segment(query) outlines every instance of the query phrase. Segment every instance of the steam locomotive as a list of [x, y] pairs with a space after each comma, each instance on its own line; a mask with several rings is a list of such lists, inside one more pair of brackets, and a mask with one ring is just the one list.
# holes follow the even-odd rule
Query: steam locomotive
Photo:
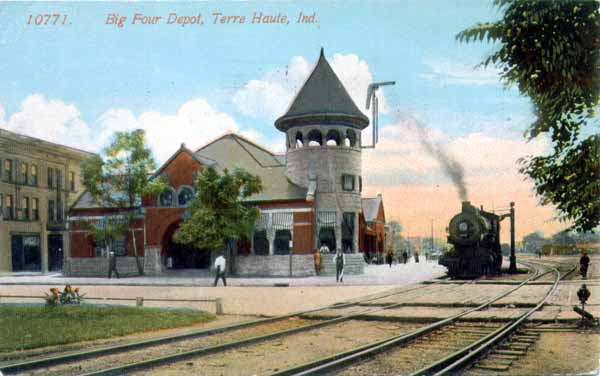
[[452, 244], [453, 248], [439, 259], [439, 264], [447, 267], [449, 277], [453, 279], [471, 279], [486, 275], [495, 275], [501, 273], [502, 257], [500, 239], [500, 216], [477, 208], [465, 200], [462, 204], [462, 212], [457, 214], [451, 219], [448, 229], [448, 243]]

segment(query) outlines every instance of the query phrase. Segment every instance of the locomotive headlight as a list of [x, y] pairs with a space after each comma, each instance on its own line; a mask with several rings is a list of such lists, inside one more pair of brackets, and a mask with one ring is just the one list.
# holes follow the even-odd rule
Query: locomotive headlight
[[459, 231], [464, 232], [466, 232], [468, 230], [468, 226], [467, 222], [463, 222], [465, 221], [462, 222], [458, 225]]

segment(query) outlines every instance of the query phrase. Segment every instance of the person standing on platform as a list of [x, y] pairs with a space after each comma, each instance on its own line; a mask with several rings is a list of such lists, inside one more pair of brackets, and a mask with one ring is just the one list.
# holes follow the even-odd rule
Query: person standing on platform
[[417, 252], [416, 251], [414, 255], [415, 263], [419, 263], [419, 253]]
[[317, 249], [315, 249], [313, 254], [315, 270], [316, 275], [318, 276], [320, 275], [321, 267], [321, 254], [319, 250]]
[[221, 254], [215, 259], [214, 265], [215, 271], [215, 278], [213, 286], [217, 287], [216, 286], [220, 277], [222, 279], [224, 286], [227, 286], [226, 281], [226, 261], [225, 257]]
[[403, 251], [402, 255], [403, 259], [403, 263], [406, 264], [408, 260], [408, 253], [405, 249], [405, 251]]
[[335, 255], [333, 259], [334, 264], [336, 265], [336, 282], [342, 282], [343, 284], [343, 280], [345, 261], [345, 256], [343, 252], [338, 248]]
[[587, 279], [587, 273], [590, 261], [589, 256], [588, 258], [587, 252], [584, 251], [580, 259], [580, 272], [583, 279]]
[[114, 272], [116, 276], [117, 280], [118, 279], [120, 278], [119, 274], [117, 270], [116, 260], [116, 256], [114, 252], [110, 252], [109, 255], [109, 267], [108, 278], [111, 279], [112, 277], [112, 273]]
[[321, 245], [320, 250], [319, 248], [320, 253], [325, 254], [329, 254], [330, 252], [330, 250], [326, 243], [322, 242]]
[[386, 257], [386, 261], [389, 265], [390, 269], [392, 267], [393, 259], [393, 254], [391, 250], [388, 250]]

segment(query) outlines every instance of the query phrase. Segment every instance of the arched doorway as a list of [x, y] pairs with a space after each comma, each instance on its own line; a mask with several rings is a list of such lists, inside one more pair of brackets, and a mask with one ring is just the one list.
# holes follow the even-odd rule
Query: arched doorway
[[173, 235], [180, 225], [182, 221], [177, 221], [169, 226], [165, 232], [162, 244], [162, 256], [166, 266], [172, 265], [171, 269], [209, 269], [211, 262], [210, 250], [204, 250], [176, 243], [173, 239]]

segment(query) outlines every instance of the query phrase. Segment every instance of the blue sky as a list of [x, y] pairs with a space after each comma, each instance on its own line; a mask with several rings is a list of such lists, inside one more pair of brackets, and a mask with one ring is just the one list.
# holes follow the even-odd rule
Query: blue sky
[[[419, 187], [446, 186], [449, 180], [430, 158], [416, 174], [403, 156], [426, 162], [428, 157], [419, 151], [401, 119], [417, 118], [429, 127], [432, 138], [464, 160], [475, 197], [488, 206], [492, 195], [499, 203], [511, 198], [501, 193], [490, 194], [479, 186], [511, 170], [504, 180], [524, 182], [515, 171], [514, 160], [523, 154], [545, 150], [543, 144], [525, 144], [521, 134], [532, 117], [529, 101], [498, 82], [496, 69], [472, 69], [496, 47], [486, 43], [462, 44], [453, 39], [458, 32], [478, 22], [497, 20], [500, 16], [490, 1], [412, 1], [277, 2], [127, 3], [0, 3], [0, 68], [0, 127], [96, 151], [113, 130], [147, 126], [151, 144], [159, 160], [164, 160], [183, 142], [194, 148], [228, 130], [235, 130], [275, 150], [282, 150], [281, 136], [272, 123], [281, 114], [317, 59], [321, 47], [353, 97], [363, 109], [366, 85], [372, 81], [396, 80], [397, 85], [382, 92], [384, 104], [381, 120], [383, 146], [363, 159], [367, 169], [383, 160], [398, 161], [387, 170], [366, 173], [366, 182], [372, 181], [371, 193], [382, 192], [390, 197], [390, 214], [408, 222], [421, 217], [450, 215], [459, 205], [436, 206], [435, 194], [425, 213], [415, 206], [410, 213], [403, 213], [396, 195], [419, 191]], [[67, 26], [27, 26], [28, 17], [43, 13], [67, 14]], [[269, 15], [286, 14], [290, 19], [290, 25], [249, 24], [254, 11]], [[169, 12], [181, 16], [202, 14], [204, 25], [165, 25]], [[213, 12], [247, 16], [246, 24], [213, 24]], [[510, 164], [505, 163], [502, 149], [483, 159], [482, 164], [470, 165], [469, 150], [484, 152], [505, 146]], [[556, 230], [551, 211], [545, 210], [539, 222], [528, 224], [524, 228]], [[130, 25], [135, 13], [164, 17], [159, 25]], [[123, 28], [104, 24], [111, 12], [128, 18]], [[295, 24], [298, 13], [316, 14], [317, 24]], [[414, 222], [415, 233], [427, 232], [429, 220]], [[530, 194], [530, 183], [512, 196]], [[534, 211], [537, 201], [529, 195], [527, 208]]]

